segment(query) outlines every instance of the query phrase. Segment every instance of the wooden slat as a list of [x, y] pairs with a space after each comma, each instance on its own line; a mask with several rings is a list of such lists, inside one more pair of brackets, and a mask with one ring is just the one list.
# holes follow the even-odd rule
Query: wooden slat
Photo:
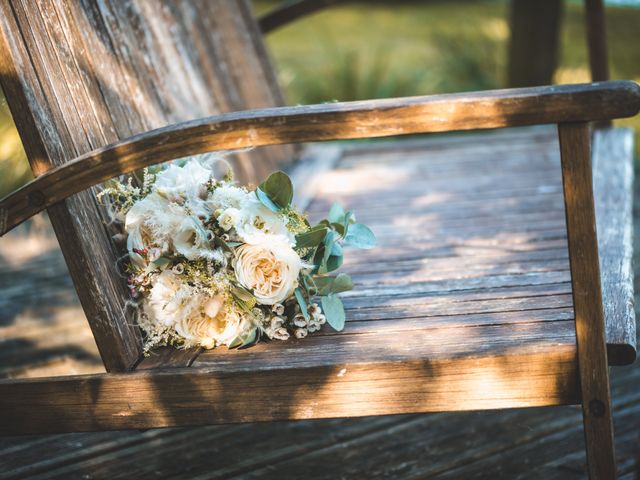
[[589, 474], [592, 480], [615, 479], [616, 469], [613, 436], [613, 430], [605, 332], [605, 327], [594, 200], [589, 127], [587, 123], [571, 123], [558, 126], [567, 219], [567, 231], [571, 269], [581, 394]]
[[165, 161], [211, 151], [303, 142], [376, 137], [417, 133], [437, 132], [615, 118], [635, 115], [640, 109], [640, 88], [635, 82], [618, 81], [606, 83], [493, 91], [315, 105], [247, 111], [217, 116], [176, 124], [139, 135], [82, 156], [44, 174], [0, 202], [0, 233], [3, 233], [35, 213], [89, 187], [119, 175]]
[[632, 238], [633, 234], [632, 201], [633, 197], [634, 163], [633, 131], [629, 129], [596, 129], [593, 134], [593, 153], [594, 189], [602, 281], [602, 291], [606, 328], [606, 335], [609, 363], [613, 365], [623, 365], [633, 363], [636, 357], [636, 322], [634, 306], [634, 288], [632, 264], [633, 248]]
[[[224, 112], [281, 105], [282, 101], [256, 22], [252, 17], [248, 0], [234, 0], [230, 2], [130, 0], [114, 2], [83, 1], [11, 0], [0, 4], [1, 82], [34, 173], [38, 175], [84, 153], [135, 134], [172, 123]], [[103, 208], [96, 205], [94, 191], [86, 191], [50, 208], [49, 213], [107, 370], [118, 371], [131, 369], [140, 360], [141, 342], [132, 320], [132, 311], [125, 306], [129, 295], [114, 263], [121, 254], [111, 243]], [[238, 176], [245, 181], [259, 182], [266, 174], [291, 160], [294, 152], [290, 147], [276, 147], [262, 151], [240, 153], [236, 163]], [[36, 205], [42, 199], [36, 194], [30, 201]]]
[[[577, 378], [572, 321], [558, 322], [555, 337], [548, 330], [523, 326], [518, 337], [529, 334], [529, 343], [521, 343], [515, 356], [511, 344], [501, 345], [501, 356], [493, 349], [489, 356], [484, 354], [482, 345], [490, 342], [494, 335], [505, 338], [499, 327], [482, 327], [473, 332], [465, 346], [448, 342], [448, 332], [415, 332], [391, 352], [388, 336], [370, 334], [356, 341], [365, 342], [369, 356], [353, 355], [353, 335], [341, 335], [326, 341], [324, 337], [317, 337], [303, 346], [305, 355], [285, 355], [261, 368], [235, 361], [223, 364], [224, 355], [200, 356], [201, 365], [208, 358], [214, 361], [211, 367], [148, 371], [123, 374], [53, 378], [44, 380], [0, 381], [0, 432], [4, 434], [55, 431], [77, 431], [289, 419], [342, 417], [401, 413], [566, 404], [576, 402]], [[266, 350], [273, 353], [290, 347]]]

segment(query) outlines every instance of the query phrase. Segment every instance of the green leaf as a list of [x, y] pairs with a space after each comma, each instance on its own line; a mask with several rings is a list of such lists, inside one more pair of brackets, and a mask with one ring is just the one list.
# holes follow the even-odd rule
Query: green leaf
[[162, 257], [160, 257], [154, 261], [152, 263], [155, 267], [161, 269], [167, 266], [172, 262], [169, 258], [161, 256]]
[[328, 219], [330, 223], [343, 223], [345, 215], [345, 212], [341, 205], [336, 202], [331, 207], [328, 215]]
[[295, 296], [305, 320], [309, 320], [309, 315], [308, 310], [307, 303], [302, 292], [300, 288], [296, 288], [294, 292]]
[[216, 235], [213, 240], [214, 240], [214, 244], [219, 247], [224, 251], [228, 253], [233, 253], [233, 250], [230, 245], [226, 242], [220, 237]]
[[328, 229], [324, 225], [319, 225], [314, 227], [310, 230], [306, 232], [296, 235], [295, 239], [296, 241], [296, 248], [308, 248], [315, 247], [322, 243], [327, 233]]
[[331, 294], [332, 293], [338, 293], [350, 290], [354, 287], [350, 276], [341, 272], [335, 277], [325, 276], [327, 277], [314, 277], [313, 280], [317, 290], [317, 294], [322, 296]]
[[279, 213], [280, 209], [270, 198], [266, 193], [259, 188], [255, 189], [255, 193], [260, 202], [268, 208], [275, 213]]
[[273, 173], [260, 185], [258, 190], [263, 191], [275, 205], [281, 209], [286, 208], [290, 206], [293, 198], [293, 186], [291, 180], [287, 174], [281, 171], [278, 171]]
[[242, 348], [248, 346], [252, 344], [257, 340], [258, 334], [258, 329], [257, 328], [245, 334], [237, 336], [228, 346], [230, 348], [237, 348], [235, 347]]
[[335, 235], [336, 237], [335, 231], [329, 230], [326, 235], [323, 242], [324, 246], [322, 258], [318, 267], [318, 273], [326, 273], [330, 270], [327, 269], [327, 262], [330, 258], [332, 249], [335, 242]]
[[375, 247], [377, 242], [375, 236], [371, 230], [363, 224], [356, 223], [349, 226], [348, 232], [344, 240], [345, 244], [363, 249], [369, 249]]
[[337, 223], [331, 223], [331, 227], [339, 234], [344, 237], [345, 233], [345, 228], [343, 224]]
[[345, 215], [343, 224], [344, 226], [344, 233], [341, 235], [344, 237], [348, 234], [349, 228], [351, 224], [355, 223], [353, 220], [354, 217], [352, 212], [348, 211]]
[[247, 290], [239, 286], [235, 286], [231, 288], [231, 293], [234, 298], [236, 302], [244, 311], [249, 312], [252, 310], [256, 303], [255, 297]]
[[331, 272], [336, 270], [342, 266], [343, 262], [343, 256], [341, 255], [338, 256], [332, 255], [327, 259], [326, 266], [326, 270], [327, 272]]
[[345, 321], [345, 313], [343, 303], [337, 296], [330, 294], [330, 295], [321, 297], [322, 308], [328, 324], [337, 331], [340, 331], [344, 329]]

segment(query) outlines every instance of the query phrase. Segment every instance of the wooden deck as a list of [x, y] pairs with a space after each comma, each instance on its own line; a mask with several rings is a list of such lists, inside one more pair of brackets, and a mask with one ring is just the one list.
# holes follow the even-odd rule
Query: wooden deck
[[[327, 208], [327, 199], [336, 197], [357, 211], [359, 220], [371, 224], [385, 246], [401, 241], [388, 225], [391, 221], [406, 227], [414, 208], [416, 232], [431, 251], [427, 262], [413, 259], [408, 244], [394, 254], [394, 274], [379, 275], [387, 269], [369, 252], [353, 253], [347, 266], [355, 275], [359, 289], [344, 297], [352, 328], [333, 337], [333, 342], [355, 336], [372, 322], [382, 323], [387, 318], [403, 318], [403, 335], [416, 329], [411, 311], [431, 320], [431, 349], [438, 341], [438, 313], [447, 310], [449, 315], [458, 315], [470, 305], [477, 317], [486, 315], [486, 329], [513, 322], [507, 309], [495, 310], [497, 304], [529, 302], [530, 324], [545, 328], [571, 323], [571, 301], [563, 217], [559, 170], [547, 130], [541, 129], [539, 134], [512, 141], [501, 151], [459, 138], [460, 150], [447, 155], [474, 155], [463, 162], [439, 158], [440, 149], [451, 142], [408, 143], [401, 162], [388, 161], [399, 152], [375, 146], [346, 155], [309, 209], [313, 215]], [[406, 415], [154, 430], [0, 438], [0, 478], [388, 478], [525, 478], [586, 479], [581, 413], [578, 406], [448, 414]], [[33, 377], [103, 371], [94, 342], [47, 221], [41, 217], [30, 225], [0, 240], [0, 375], [7, 377]], [[616, 442], [621, 479], [640, 479], [640, 369], [636, 365], [612, 369]], [[243, 352], [210, 352], [196, 360], [219, 366], [260, 355], [277, 362], [282, 347], [270, 345]], [[526, 155], [510, 174], [482, 176], [483, 168], [499, 169], [506, 151], [512, 158], [532, 140], [541, 146], [541, 168], [532, 166]], [[471, 169], [476, 202], [466, 203], [451, 197], [439, 196], [438, 184], [455, 193], [460, 168]], [[383, 192], [385, 183], [403, 182], [409, 185], [400, 197], [378, 204], [361, 200], [358, 191], [366, 192], [374, 184]], [[392, 296], [376, 310], [359, 305], [361, 299], [408, 283], [417, 291]], [[427, 179], [431, 174], [424, 161], [425, 154], [444, 179], [430, 179], [431, 190], [426, 195], [411, 186], [417, 175]], [[441, 286], [449, 288], [456, 283], [466, 298], [459, 302], [437, 296]], [[482, 291], [473, 291], [476, 279], [491, 278], [498, 283]], [[573, 333], [558, 337], [558, 346], [572, 349]], [[501, 233], [520, 240], [519, 246], [503, 244]], [[358, 164], [358, 178], [349, 175], [353, 164]], [[539, 192], [546, 189], [532, 201], [526, 189]], [[513, 211], [499, 210], [507, 198]], [[415, 302], [418, 295], [428, 295], [428, 301]], [[322, 346], [322, 337], [306, 342]], [[451, 231], [462, 241], [452, 243]], [[425, 214], [425, 203], [433, 206]]]

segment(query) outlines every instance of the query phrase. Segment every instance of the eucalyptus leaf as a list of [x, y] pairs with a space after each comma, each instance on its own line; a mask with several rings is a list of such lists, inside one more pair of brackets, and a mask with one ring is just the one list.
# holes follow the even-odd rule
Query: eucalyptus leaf
[[233, 250], [229, 244], [224, 240], [220, 237], [216, 235], [213, 240], [214, 240], [214, 244], [219, 247], [224, 251], [228, 253], [233, 253]]
[[328, 218], [329, 222], [334, 223], [343, 223], [345, 215], [345, 212], [342, 206], [336, 202], [332, 206], [329, 211]]
[[342, 236], [346, 235], [345, 234], [345, 227], [343, 224], [339, 223], [331, 223], [331, 227], [339, 234]]
[[294, 292], [295, 296], [305, 320], [309, 320], [309, 316], [307, 303], [302, 292], [300, 288], [296, 288]]
[[317, 226], [306, 232], [296, 235], [295, 239], [296, 241], [296, 248], [310, 248], [315, 247], [322, 243], [328, 231], [327, 227], [320, 225], [322, 226]]
[[268, 208], [275, 213], [279, 213], [280, 209], [271, 199], [266, 193], [259, 188], [255, 189], [255, 193], [260, 202]]
[[245, 336], [245, 337], [242, 341], [241, 345], [238, 347], [241, 348], [246, 347], [256, 342], [258, 337], [258, 329], [256, 328]]
[[169, 258], [161, 256], [162, 257], [160, 257], [154, 261], [152, 263], [155, 267], [161, 269], [167, 266], [172, 262]]
[[344, 329], [345, 321], [345, 313], [343, 303], [336, 295], [331, 294], [321, 297], [322, 308], [328, 324], [337, 331], [340, 331]]
[[333, 246], [335, 242], [335, 235], [336, 237], [335, 231], [329, 230], [326, 235], [323, 242], [324, 246], [323, 254], [322, 259], [319, 265], [318, 272], [321, 273], [326, 273], [330, 270], [327, 269], [327, 263], [330, 257]]
[[248, 346], [252, 344], [257, 340], [258, 334], [258, 330], [257, 328], [246, 334], [237, 336], [229, 345], [229, 348], [237, 348], [235, 347], [242, 348]]
[[273, 172], [259, 187], [259, 190], [265, 193], [274, 204], [281, 209], [286, 208], [290, 206], [293, 198], [293, 186], [291, 180], [287, 174], [281, 171]]
[[256, 303], [255, 297], [247, 290], [239, 286], [235, 286], [231, 288], [231, 293], [234, 298], [236, 302], [244, 311], [249, 312], [252, 310]]
[[375, 247], [377, 242], [374, 234], [368, 227], [362, 224], [356, 223], [349, 226], [348, 232], [344, 240], [345, 244], [363, 249], [369, 249]]
[[350, 276], [341, 272], [335, 277], [328, 276], [324, 277], [317, 276], [313, 278], [317, 290], [317, 294], [323, 296], [334, 293], [338, 293], [350, 290], [354, 287]]
[[326, 266], [326, 270], [327, 272], [331, 272], [336, 270], [342, 266], [343, 262], [343, 257], [342, 255], [336, 256], [332, 255], [327, 259]]

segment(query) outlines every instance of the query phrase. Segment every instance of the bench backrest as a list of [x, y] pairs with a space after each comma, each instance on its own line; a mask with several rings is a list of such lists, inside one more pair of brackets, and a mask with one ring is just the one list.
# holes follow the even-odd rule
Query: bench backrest
[[[89, 151], [141, 132], [176, 122], [231, 111], [280, 105], [282, 99], [248, 0], [213, 2], [202, 0], [120, 0], [114, 3], [95, 0], [9, 0], [0, 3], [0, 79], [34, 174], [38, 175]], [[107, 370], [114, 371], [132, 369], [142, 354], [140, 336], [133, 322], [133, 310], [127, 306], [128, 292], [116, 266], [118, 254], [102, 208], [97, 205], [94, 189], [74, 196], [48, 210], [50, 217]], [[291, 158], [293, 151], [288, 146], [238, 154], [235, 170], [241, 180], [256, 182]], [[35, 197], [28, 200], [36, 204], [44, 200]]]

